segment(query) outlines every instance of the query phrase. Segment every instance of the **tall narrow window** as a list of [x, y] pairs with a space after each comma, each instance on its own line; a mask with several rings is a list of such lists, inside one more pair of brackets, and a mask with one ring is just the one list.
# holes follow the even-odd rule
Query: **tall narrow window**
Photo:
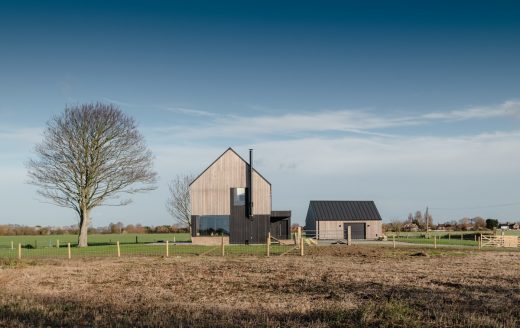
[[235, 188], [234, 199], [234, 205], [237, 206], [244, 206], [246, 201], [246, 188]]

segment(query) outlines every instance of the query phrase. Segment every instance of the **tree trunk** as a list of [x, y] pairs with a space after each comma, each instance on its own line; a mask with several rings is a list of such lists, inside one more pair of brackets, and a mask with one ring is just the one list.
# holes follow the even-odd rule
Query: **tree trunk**
[[89, 210], [86, 209], [81, 211], [80, 216], [79, 234], [78, 241], [78, 247], [87, 247], [88, 245], [88, 227], [90, 222], [89, 214]]

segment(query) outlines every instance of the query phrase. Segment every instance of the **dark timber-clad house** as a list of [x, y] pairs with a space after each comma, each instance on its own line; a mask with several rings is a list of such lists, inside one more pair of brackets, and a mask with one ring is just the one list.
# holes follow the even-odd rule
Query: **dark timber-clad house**
[[271, 236], [278, 239], [289, 239], [291, 211], [272, 211], [271, 204], [271, 184], [252, 167], [252, 150], [250, 150], [250, 163], [248, 163], [230, 147], [196, 178], [190, 185], [190, 189], [192, 221], [192, 242], [200, 244], [213, 244], [221, 242], [221, 235], [225, 236], [225, 243], [245, 244], [254, 243], [265, 243], [269, 232], [271, 232]]
[[316, 234], [318, 239], [346, 239], [349, 225], [351, 228], [351, 235], [352, 239], [376, 239], [382, 236], [382, 219], [373, 201], [311, 201], [307, 213], [305, 229], [310, 234]]

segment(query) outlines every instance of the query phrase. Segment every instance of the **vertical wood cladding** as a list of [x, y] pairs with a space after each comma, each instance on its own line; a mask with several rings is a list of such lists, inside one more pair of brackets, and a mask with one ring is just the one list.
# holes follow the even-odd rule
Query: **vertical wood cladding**
[[378, 220], [354, 221], [323, 221], [319, 220], [317, 223], [317, 228], [319, 236], [319, 239], [327, 240], [328, 239], [344, 239], [344, 225], [360, 223], [366, 224], [365, 229], [365, 239], [375, 239], [382, 236], [382, 221]]
[[[190, 185], [191, 206], [193, 215], [231, 215], [231, 205], [230, 190], [232, 188], [245, 188], [247, 181], [247, 169], [249, 165], [231, 149], [229, 149], [220, 157]], [[254, 169], [253, 174], [253, 186], [254, 190], [253, 197], [253, 215], [270, 215], [271, 211], [271, 185], [261, 176]]]

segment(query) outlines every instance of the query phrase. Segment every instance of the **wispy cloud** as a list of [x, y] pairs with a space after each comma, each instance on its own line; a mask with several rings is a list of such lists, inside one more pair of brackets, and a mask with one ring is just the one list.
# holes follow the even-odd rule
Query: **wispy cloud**
[[31, 142], [36, 142], [41, 140], [43, 128], [35, 127], [12, 127], [0, 126], [0, 140], [12, 141]]
[[111, 103], [122, 107], [137, 107], [138, 105], [133, 103], [122, 101], [117, 100], [105, 97], [104, 97], [101, 99], [105, 102]]
[[479, 119], [503, 117], [520, 117], [520, 101], [507, 101], [496, 106], [486, 106], [472, 107], [465, 109], [446, 112], [435, 112], [424, 115], [421, 118], [427, 121], [432, 120], [459, 121], [464, 120]]
[[251, 116], [230, 115], [220, 116], [210, 112], [180, 107], [170, 108], [172, 112], [206, 118], [201, 121], [194, 121], [192, 126], [179, 125], [157, 128], [158, 131], [173, 134], [180, 138], [200, 140], [207, 138], [223, 138], [258, 137], [291, 136], [320, 133], [336, 132], [387, 137], [396, 137], [392, 134], [385, 133], [384, 129], [393, 128], [462, 121], [506, 117], [520, 117], [520, 101], [508, 101], [495, 106], [481, 107], [472, 107], [464, 109], [444, 112], [433, 112], [425, 114], [411, 114], [407, 115], [387, 114], [378, 114], [372, 111], [364, 110], [326, 110], [314, 112]]
[[165, 110], [175, 113], [176, 113], [195, 116], [212, 117], [216, 117], [219, 115], [217, 114], [212, 112], [201, 110], [188, 108], [180, 107], [169, 107]]

